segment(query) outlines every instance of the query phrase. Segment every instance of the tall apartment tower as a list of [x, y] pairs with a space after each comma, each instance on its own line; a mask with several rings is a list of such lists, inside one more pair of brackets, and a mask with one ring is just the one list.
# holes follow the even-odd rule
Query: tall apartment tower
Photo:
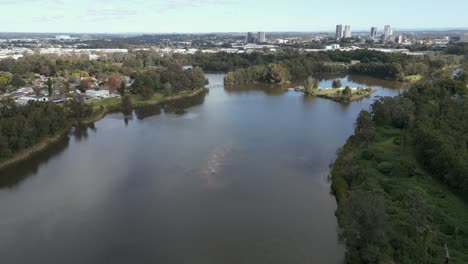
[[258, 40], [261, 44], [262, 43], [266, 42], [266, 36], [265, 32], [258, 32]]
[[393, 35], [393, 30], [391, 26], [389, 25], [385, 25], [384, 28], [384, 37], [386, 40]]
[[377, 27], [372, 27], [371, 29], [370, 36], [371, 38], [375, 38], [377, 37], [377, 33], [378, 29]]
[[336, 33], [335, 37], [337, 40], [343, 38], [343, 25], [337, 25], [336, 28]]
[[258, 41], [258, 34], [256, 34], [252, 32], [248, 32], [247, 35], [246, 42], [249, 43], [257, 43]]
[[350, 25], [346, 25], [344, 31], [344, 38], [351, 38], [352, 33], [351, 31], [351, 27]]

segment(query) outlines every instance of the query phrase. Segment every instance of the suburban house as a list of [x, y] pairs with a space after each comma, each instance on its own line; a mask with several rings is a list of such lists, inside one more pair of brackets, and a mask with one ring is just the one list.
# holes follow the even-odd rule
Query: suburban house
[[109, 90], [99, 90], [89, 89], [88, 91], [87, 89], [85, 95], [89, 97], [96, 98], [108, 98], [110, 97], [110, 93]]
[[23, 96], [14, 101], [20, 105], [27, 105], [29, 101], [37, 102], [35, 101], [43, 102], [47, 102], [48, 100], [48, 98], [44, 96]]

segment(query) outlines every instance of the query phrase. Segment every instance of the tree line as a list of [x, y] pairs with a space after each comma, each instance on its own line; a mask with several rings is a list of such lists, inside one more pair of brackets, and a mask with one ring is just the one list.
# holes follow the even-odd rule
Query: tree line
[[[364, 50], [346, 51], [332, 51], [303, 54], [296, 52], [263, 55], [245, 55], [229, 54], [205, 55], [194, 55], [194, 58], [203, 58], [197, 62], [202, 62], [201, 67], [221, 71], [229, 70], [228, 83], [232, 84], [236, 83], [263, 82], [270, 83], [270, 79], [262, 78], [264, 72], [273, 65], [277, 65], [287, 70], [285, 77], [289, 76], [293, 79], [303, 79], [310, 75], [316, 74], [337, 73], [349, 73], [362, 74], [382, 78], [398, 80], [403, 80], [405, 76], [417, 75], [426, 76], [434, 72], [442, 70], [447, 66], [460, 64], [461, 57], [453, 56], [436, 55], [430, 56], [411, 56], [400, 53], [387, 53], [378, 51], [363, 49]], [[213, 64], [220, 65], [225, 65], [218, 68]], [[349, 64], [354, 61], [359, 63]], [[234, 81], [235, 77], [239, 80]]]
[[208, 82], [201, 67], [196, 67], [184, 70], [180, 65], [172, 64], [168, 68], [163, 68], [139, 71], [136, 75], [134, 84], [132, 86], [132, 91], [143, 96], [141, 97], [147, 98], [151, 97], [156, 92], [160, 92], [166, 94], [176, 93], [187, 90], [193, 90], [203, 88]]
[[2, 99], [0, 102], [0, 160], [4, 160], [10, 158], [15, 154], [28, 148], [38, 143], [42, 140], [55, 135], [69, 128], [75, 122], [81, 118], [85, 118], [91, 116], [92, 112], [92, 107], [81, 100], [83, 99], [74, 99], [61, 106], [48, 102], [30, 102], [26, 107], [18, 107], [12, 99]]
[[468, 208], [466, 204], [468, 189], [468, 82], [457, 77], [453, 79], [447, 77], [427, 80], [414, 85], [400, 96], [381, 98], [372, 105], [370, 111], [364, 110], [359, 114], [355, 124], [355, 131], [341, 151], [332, 169], [332, 188], [338, 200], [337, 218], [342, 229], [341, 236], [346, 242], [346, 259], [348, 263], [445, 263], [464, 263], [468, 261]]

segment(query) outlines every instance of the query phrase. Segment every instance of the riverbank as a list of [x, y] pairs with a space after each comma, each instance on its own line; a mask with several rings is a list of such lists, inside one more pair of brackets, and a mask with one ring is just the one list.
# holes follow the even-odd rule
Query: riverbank
[[[177, 95], [165, 96], [160, 93], [156, 93], [148, 99], [143, 99], [138, 95], [131, 95], [132, 104], [134, 109], [141, 107], [149, 106], [153, 106], [196, 96], [206, 91], [206, 88], [201, 88], [191, 91], [184, 91]], [[98, 121], [105, 117], [109, 113], [121, 111], [121, 98], [111, 98], [107, 99], [103, 99], [97, 103], [93, 103], [93, 111], [94, 113], [92, 117], [82, 120], [80, 120], [81, 124], [90, 124]]]
[[356, 135], [351, 136], [339, 154], [333, 166], [331, 175], [332, 189], [336, 197], [338, 205], [336, 214], [339, 224], [342, 228], [342, 234], [346, 241], [348, 262], [374, 262], [390, 263], [394, 262], [423, 263], [439, 263], [446, 255], [445, 243], [447, 245], [451, 255], [450, 263], [468, 263], [468, 205], [466, 201], [421, 167], [416, 160], [413, 143], [409, 133], [395, 128], [376, 126], [374, 140], [368, 142]]
[[[0, 170], [21, 161], [28, 159], [33, 155], [46, 149], [51, 145], [56, 143], [68, 134], [69, 129], [73, 126], [80, 124], [81, 125], [88, 125], [103, 119], [107, 114], [121, 110], [120, 106], [121, 102], [121, 98], [112, 98], [99, 101], [96, 105], [93, 106], [93, 113], [91, 117], [79, 120], [79, 121], [60, 131], [54, 135], [46, 138], [29, 148], [17, 153], [12, 157], [6, 160], [0, 161]], [[205, 88], [200, 88], [193, 91], [185, 91], [180, 94], [165, 97], [161, 94], [156, 94], [148, 100], [142, 100], [136, 95], [132, 95], [132, 99], [136, 99], [133, 105], [133, 109], [140, 107], [157, 105], [192, 97], [200, 94], [205, 91]]]
[[67, 128], [60, 131], [54, 135], [50, 137], [46, 138], [42, 140], [38, 143], [33, 146], [18, 153], [13, 156], [13, 157], [6, 160], [0, 162], [0, 170], [1, 170], [9, 166], [21, 161], [25, 160], [29, 158], [35, 154], [40, 152], [46, 149], [50, 146], [58, 142], [62, 139], [68, 135], [69, 128]]

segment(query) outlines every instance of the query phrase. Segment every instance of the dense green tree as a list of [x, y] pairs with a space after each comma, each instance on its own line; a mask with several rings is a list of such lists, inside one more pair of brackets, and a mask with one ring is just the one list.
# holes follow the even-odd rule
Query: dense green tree
[[341, 80], [337, 79], [335, 80], [333, 80], [332, 84], [332, 88], [341, 88], [342, 86]]
[[263, 79], [266, 83], [267, 82], [275, 84], [283, 84], [290, 80], [290, 75], [287, 69], [286, 69], [282, 66], [278, 64], [268, 64], [263, 74], [262, 81]]
[[129, 114], [131, 113], [133, 109], [133, 104], [130, 95], [125, 95], [121, 97], [123, 98], [122, 99], [121, 106], [124, 114]]
[[346, 240], [348, 251], [348, 260], [353, 263], [353, 256], [356, 256], [365, 263], [382, 263], [385, 259], [381, 257], [382, 253], [375, 252], [376, 248], [373, 246], [385, 243], [386, 235], [386, 214], [385, 203], [383, 197], [377, 194], [369, 192], [356, 190], [350, 193], [350, 195], [345, 199], [343, 209], [343, 223], [345, 227], [342, 234]]
[[127, 82], [123, 81], [120, 83], [120, 85], [117, 91], [118, 91], [121, 96], [124, 96], [125, 95], [125, 91], [126, 83]]
[[375, 136], [375, 130], [371, 115], [368, 111], [364, 110], [362, 110], [359, 114], [358, 118], [356, 119], [355, 128], [355, 135], [362, 137], [367, 143], [372, 140]]
[[309, 77], [305, 80], [304, 85], [305, 93], [308, 94], [313, 94], [314, 90], [318, 89], [319, 83], [319, 81], [311, 76], [307, 76]]
[[32, 102], [26, 107], [15, 107], [13, 101], [6, 100], [0, 103], [2, 105], [0, 123], [0, 159], [5, 159], [18, 152], [35, 144], [44, 138], [51, 136], [68, 126], [68, 122], [64, 112], [64, 108], [51, 103]]
[[69, 116], [74, 119], [79, 120], [83, 118], [85, 118], [90, 117], [93, 111], [92, 110], [92, 106], [89, 104], [85, 103], [82, 97], [77, 95], [74, 99], [67, 101], [65, 105], [66, 107], [69, 111]]
[[26, 83], [22, 77], [21, 79], [21, 76], [17, 74], [14, 74], [11, 79], [10, 82], [11, 85], [17, 88], [18, 88], [26, 84]]
[[342, 94], [344, 97], [348, 97], [348, 98], [352, 96], [352, 91], [350, 87], [348, 86], [347, 85], [343, 91], [342, 90]]
[[53, 94], [53, 82], [52, 78], [48, 78], [47, 82], [48, 92], [49, 97], [51, 97]]
[[11, 80], [13, 76], [11, 73], [7, 72], [0, 72], [0, 92], [4, 92], [7, 86], [9, 85]]
[[206, 79], [203, 71], [202, 68], [198, 67], [194, 67], [193, 70], [192, 70], [189, 72], [191, 81], [191, 89], [198, 89], [203, 87], [208, 83], [207, 79]]
[[414, 114], [414, 103], [410, 99], [402, 97], [383, 97], [377, 101], [372, 105], [372, 109], [375, 121], [381, 125], [391, 125], [400, 128], [408, 128], [413, 120]]

